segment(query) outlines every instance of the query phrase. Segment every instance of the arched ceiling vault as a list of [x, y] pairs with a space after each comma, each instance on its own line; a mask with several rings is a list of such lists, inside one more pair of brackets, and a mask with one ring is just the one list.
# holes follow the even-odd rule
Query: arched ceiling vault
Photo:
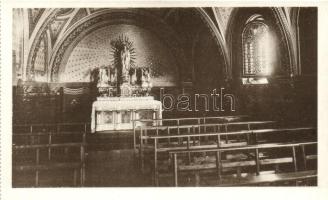
[[[200, 13], [205, 21], [207, 25], [210, 29], [212, 33], [216, 39], [217, 44], [223, 52], [223, 57], [225, 64], [225, 75], [229, 74], [228, 73], [228, 67], [230, 64], [230, 60], [228, 55], [228, 51], [225, 39], [223, 34], [222, 26], [217, 26], [215, 25], [220, 23], [215, 23], [203, 8], [197, 8], [197, 9]], [[216, 16], [215, 13], [214, 16]]]
[[[89, 8], [68, 8], [66, 9], [29, 9], [25, 15], [29, 17], [26, 19], [28, 26], [24, 28], [29, 31], [28, 46], [25, 52], [28, 52], [28, 56], [24, 58], [24, 64], [26, 67], [26, 79], [33, 78], [34, 65], [35, 59], [39, 49], [40, 41], [45, 39], [47, 44], [45, 48], [47, 49], [45, 57], [47, 58], [48, 74], [47, 81], [56, 81], [51, 79], [53, 72], [56, 72], [56, 64], [61, 58], [57, 56], [63, 46], [61, 45], [70, 37], [77, 37], [69, 35], [78, 29], [84, 29], [78, 26], [89, 22], [93, 19], [96, 20], [97, 17], [109, 13], [123, 11], [123, 9]], [[223, 57], [225, 64], [226, 77], [231, 79], [231, 56], [232, 52], [231, 47], [231, 27], [234, 23], [235, 16], [238, 12], [238, 8], [212, 8], [210, 9], [196, 8], [194, 10], [198, 13], [201, 19], [210, 31], [222, 52]], [[271, 8], [275, 15], [283, 31], [288, 43], [288, 49], [292, 74], [298, 74], [296, 53], [297, 51], [297, 45], [295, 37], [293, 16], [295, 12], [293, 9], [281, 8]], [[156, 21], [155, 28], [160, 24], [164, 25], [165, 29], [173, 34], [174, 30], [169, 30], [170, 25], [166, 24], [167, 19], [171, 17], [179, 9], [173, 8], [165, 8], [161, 9], [129, 9], [124, 11], [126, 13], [132, 12], [134, 16], [143, 16], [151, 17]], [[145, 15], [146, 10], [151, 10], [152, 14]], [[197, 35], [194, 35], [193, 40], [197, 39]], [[108, 19], [103, 18], [102, 20], [108, 21]], [[174, 39], [179, 41], [179, 37]], [[123, 20], [126, 17], [121, 16]], [[80, 34], [84, 31], [80, 30]], [[139, 20], [139, 26], [141, 20]]]
[[[61, 32], [65, 32], [64, 27], [67, 22], [74, 14], [74, 9], [43, 9], [38, 12], [42, 12], [42, 13], [38, 20], [34, 21], [30, 16], [28, 19], [30, 25], [29, 28], [30, 35], [28, 44], [29, 44], [27, 51], [29, 54], [26, 61], [26, 78], [28, 79], [34, 75], [30, 73], [34, 71], [34, 66], [40, 43], [44, 38], [48, 41], [46, 47], [47, 51], [45, 57], [49, 59], [52, 52], [53, 47], [55, 44], [57, 39]], [[36, 9], [29, 9], [28, 12], [29, 12]], [[31, 24], [33, 20], [33, 24]]]
[[291, 73], [291, 76], [298, 75], [299, 69], [298, 71], [297, 60], [297, 56], [296, 58], [297, 52], [297, 46], [295, 34], [296, 34], [293, 30], [291, 26], [289, 11], [287, 8], [287, 10], [283, 8], [278, 8], [274, 7], [272, 9], [276, 15], [276, 16], [278, 19], [281, 27], [286, 38], [288, 51], [289, 53]]
[[[46, 55], [48, 67], [53, 69], [46, 69], [49, 71], [47, 79], [51, 80], [52, 74], [54, 68], [56, 72], [56, 66], [53, 66], [59, 58], [55, 56], [60, 48], [63, 42], [69, 34], [71, 32], [79, 26], [76, 24], [81, 24], [91, 19], [109, 12], [120, 10], [121, 9], [85, 8], [80, 8], [78, 9], [44, 9], [35, 11], [36, 16], [40, 15], [38, 19], [34, 20], [35, 24], [33, 29], [30, 34], [29, 43], [30, 45], [28, 49], [29, 55], [26, 64], [26, 73], [27, 79], [34, 79], [34, 62], [39, 49], [40, 41], [45, 38], [47, 44], [46, 48], [47, 50]], [[229, 64], [227, 53], [224, 36], [222, 36], [222, 32], [213, 20], [205, 10], [201, 8], [194, 9], [199, 13], [203, 21], [210, 30], [218, 45], [223, 51], [224, 58], [227, 66]], [[162, 19], [157, 19], [154, 16], [154, 20], [165, 24], [165, 19], [171, 15], [175, 9], [173, 8], [166, 9], [157, 9], [161, 11]], [[140, 8], [136, 13], [141, 14]], [[37, 14], [38, 11], [42, 14]]]
[[186, 61], [182, 51], [179, 45], [179, 40], [175, 36], [177, 35], [165, 23], [149, 13], [143, 11], [132, 9], [110, 9], [104, 10], [91, 14], [73, 25], [65, 32], [63, 36], [53, 50], [52, 56], [50, 60], [50, 66], [52, 66], [50, 79], [53, 81], [57, 81], [58, 71], [62, 63], [65, 63], [65, 52], [75, 44], [85, 35], [102, 27], [107, 25], [120, 24], [131, 24], [140, 26], [151, 31], [164, 41], [167, 45], [171, 47], [175, 54], [178, 58], [179, 64], [182, 67]]

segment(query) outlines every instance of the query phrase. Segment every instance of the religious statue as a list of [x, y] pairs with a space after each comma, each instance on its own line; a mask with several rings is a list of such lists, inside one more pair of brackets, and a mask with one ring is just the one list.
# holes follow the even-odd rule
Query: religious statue
[[[91, 87], [97, 89], [97, 101], [93, 102], [91, 116], [91, 132], [121, 130], [128, 130], [134, 128], [137, 124], [132, 123], [132, 119], [139, 119], [139, 113], [151, 111], [151, 117], [154, 118], [161, 119], [162, 103], [150, 96], [152, 87], [150, 73], [150, 67], [138, 66], [136, 60], [136, 52], [133, 46], [133, 42], [126, 36], [122, 35], [117, 39], [111, 40], [111, 53], [109, 59], [110, 63], [105, 66], [97, 68], [92, 71], [91, 78], [92, 82]], [[153, 113], [156, 113], [155, 117]]]
[[142, 82], [147, 82], [147, 83], [151, 82], [150, 72], [150, 68], [146, 67], [148, 68], [142, 68]]
[[108, 77], [106, 68], [102, 67], [99, 70], [98, 78], [99, 76], [99, 78], [97, 86], [100, 87], [104, 87], [108, 86], [109, 77], [108, 79]]
[[110, 79], [109, 77], [110, 84], [112, 84], [117, 82], [117, 71], [115, 67], [110, 67], [109, 70], [109, 75]]
[[152, 87], [152, 85], [150, 75], [150, 68], [144, 68], [142, 69], [141, 84], [142, 89], [145, 93], [147, 97], [148, 96], [150, 91]]
[[128, 96], [135, 95], [144, 96], [148, 96], [151, 90], [152, 86], [150, 66], [146, 67], [136, 65], [136, 52], [133, 46], [133, 42], [129, 40], [129, 38], [123, 35], [116, 39], [111, 41], [112, 53], [113, 57], [109, 73], [109, 84], [112, 89], [117, 91], [116, 95], [121, 96]]
[[131, 68], [130, 71], [129, 75], [130, 73], [130, 84], [134, 85], [137, 81], [137, 72], [135, 68]]
[[130, 56], [130, 52], [127, 47], [125, 44], [120, 54], [121, 58], [122, 70], [122, 74], [124, 82], [129, 81], [129, 77], [130, 61], [131, 57]]
[[145, 73], [146, 77], [146, 80], [149, 84], [151, 82], [150, 73], [150, 68], [147, 68], [146, 71], [146, 75]]

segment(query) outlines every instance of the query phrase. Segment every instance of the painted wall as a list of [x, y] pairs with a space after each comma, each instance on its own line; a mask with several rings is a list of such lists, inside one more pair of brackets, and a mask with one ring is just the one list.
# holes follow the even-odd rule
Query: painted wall
[[23, 24], [23, 13], [22, 9], [13, 9], [13, 18], [12, 35], [13, 39], [12, 44], [12, 51], [13, 55], [12, 62], [12, 85], [16, 85], [18, 79], [22, 79], [23, 73], [23, 69], [24, 63], [23, 58], [24, 60], [24, 27], [22, 26], [15, 26], [15, 23], [19, 24]]
[[90, 82], [90, 71], [97, 67], [110, 65], [113, 59], [110, 42], [117, 39], [119, 36], [123, 34], [128, 37], [131, 42], [132, 40], [136, 53], [136, 65], [139, 67], [151, 67], [152, 69], [153, 85], [158, 87], [163, 86], [174, 86], [178, 81], [178, 68], [175, 56], [171, 53], [170, 48], [157, 38], [152, 32], [134, 25], [129, 25], [122, 24], [118, 25], [110, 25], [99, 29], [92, 32], [82, 39], [73, 49], [69, 56], [64, 70], [60, 73], [59, 78], [60, 82]]
[[216, 43], [214, 37], [208, 37], [212, 34], [204, 28], [200, 31], [198, 40], [195, 46], [194, 52], [193, 61], [195, 72], [195, 79], [194, 84], [195, 88], [199, 89], [202, 91], [211, 91], [216, 88], [219, 89], [222, 85], [224, 81], [225, 75], [225, 68], [223, 56], [222, 51]]

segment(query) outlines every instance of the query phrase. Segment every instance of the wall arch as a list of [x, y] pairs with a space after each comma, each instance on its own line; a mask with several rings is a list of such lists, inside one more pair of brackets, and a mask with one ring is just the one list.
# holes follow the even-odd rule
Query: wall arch
[[234, 79], [240, 77], [240, 72], [238, 68], [241, 66], [240, 60], [241, 52], [235, 52], [241, 47], [240, 42], [240, 32], [245, 23], [251, 16], [255, 14], [259, 14], [263, 16], [270, 24], [274, 29], [280, 38], [282, 38], [281, 42], [280, 42], [283, 50], [286, 54], [284, 61], [285, 69], [288, 73], [284, 76], [290, 77], [297, 73], [296, 64], [296, 59], [294, 49], [295, 38], [293, 38], [287, 21], [284, 15], [283, 16], [283, 11], [278, 8], [236, 8], [232, 11], [228, 26], [226, 36], [229, 50], [229, 54], [231, 62], [231, 68], [228, 70], [230, 77]]
[[222, 33], [223, 31], [219, 29], [221, 27], [217, 27], [213, 21], [203, 8], [196, 8], [196, 9], [201, 16], [201, 18], [210, 30], [215, 38], [216, 38], [217, 44], [222, 52], [223, 57], [224, 61], [225, 74], [225, 78], [228, 79], [229, 77], [229, 67], [231, 64], [227, 46], [224, 35], [222, 35]]
[[317, 15], [317, 8], [313, 8], [309, 7], [310, 8], [297, 8], [294, 13], [294, 21], [296, 29], [297, 41], [297, 46], [299, 75], [316, 75], [317, 73]]
[[164, 21], [148, 12], [142, 10], [132, 9], [111, 9], [98, 12], [90, 15], [74, 25], [68, 29], [66, 33], [63, 37], [58, 43], [58, 45], [54, 50], [52, 56], [50, 60], [51, 72], [48, 79], [52, 82], [58, 82], [58, 73], [63, 64], [67, 58], [67, 55], [74, 45], [86, 35], [91, 32], [96, 30], [104, 26], [112, 24], [130, 24], [142, 27], [150, 31], [160, 38], [167, 46], [169, 46], [176, 56], [178, 61], [179, 69], [186, 63], [186, 59], [183, 51], [179, 43], [179, 39], [177, 38], [175, 33]]
[[[169, 24], [162, 17], [157, 15], [150, 10], [144, 9], [104, 9], [96, 12], [92, 12], [73, 25], [62, 31], [61, 36], [56, 42], [54, 47], [50, 47], [48, 54], [49, 59], [48, 61], [47, 78], [48, 82], [56, 82], [56, 76], [58, 63], [60, 63], [64, 57], [62, 53], [74, 39], [78, 38], [80, 34], [87, 32], [89, 28], [95, 30], [98, 23], [106, 22], [114, 24], [117, 23], [126, 23], [135, 24], [141, 27], [145, 27], [154, 32], [172, 46], [175, 53], [179, 59], [180, 65], [189, 65], [183, 51], [189, 51], [181, 47], [179, 40], [181, 40], [181, 35], [175, 34], [175, 29]], [[25, 68], [28, 79], [33, 80], [33, 74], [35, 57], [37, 52], [37, 48], [40, 42], [41, 37], [47, 30], [47, 28], [58, 15], [59, 17], [62, 9], [48, 9], [38, 23], [38, 28], [33, 33], [30, 39], [31, 43], [31, 47], [29, 49], [29, 54]], [[215, 42], [219, 48], [219, 55], [224, 59], [224, 64], [217, 67], [224, 67], [225, 73], [223, 74], [227, 77], [229, 66], [229, 57], [227, 53], [227, 46], [221, 32], [213, 20], [203, 8], [192, 8], [196, 16], [203, 22], [202, 24], [210, 31], [211, 37], [215, 38]], [[181, 66], [180, 70], [185, 70], [185, 67]], [[196, 41], [192, 41], [192, 43], [198, 42], [196, 36]]]
[[[30, 47], [28, 49], [28, 54], [25, 74], [27, 80], [31, 80], [33, 75], [34, 68], [34, 64], [38, 51], [38, 47], [44, 35], [45, 34], [49, 24], [54, 20], [57, 14], [60, 10], [61, 9], [50, 9], [46, 11], [48, 12], [44, 12], [33, 31], [29, 40], [31, 43]], [[31, 31], [33, 30], [29, 30], [29, 32]]]
[[131, 41], [135, 52], [134, 66], [138, 68], [146, 67], [150, 67], [152, 72], [152, 83], [154, 87], [166, 87], [178, 85], [179, 81], [176, 57], [166, 45], [153, 34], [149, 31], [138, 26], [123, 24], [119, 24], [113, 25], [104, 26], [88, 34], [78, 41], [76, 45], [72, 45], [72, 50], [69, 50], [68, 58], [64, 58], [62, 62], [63, 67], [60, 67], [58, 81], [62, 83], [77, 82], [90, 82], [91, 71], [102, 66], [113, 66], [113, 62], [114, 58], [112, 53], [111, 42], [122, 36], [122, 32], [126, 38]]

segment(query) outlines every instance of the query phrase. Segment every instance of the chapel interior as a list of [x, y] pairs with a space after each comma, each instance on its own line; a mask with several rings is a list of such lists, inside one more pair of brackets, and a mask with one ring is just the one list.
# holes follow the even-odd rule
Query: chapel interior
[[12, 75], [13, 94], [12, 111], [12, 187], [96, 187], [221, 186], [317, 186], [317, 7], [164, 7], [157, 8], [13, 8]]

